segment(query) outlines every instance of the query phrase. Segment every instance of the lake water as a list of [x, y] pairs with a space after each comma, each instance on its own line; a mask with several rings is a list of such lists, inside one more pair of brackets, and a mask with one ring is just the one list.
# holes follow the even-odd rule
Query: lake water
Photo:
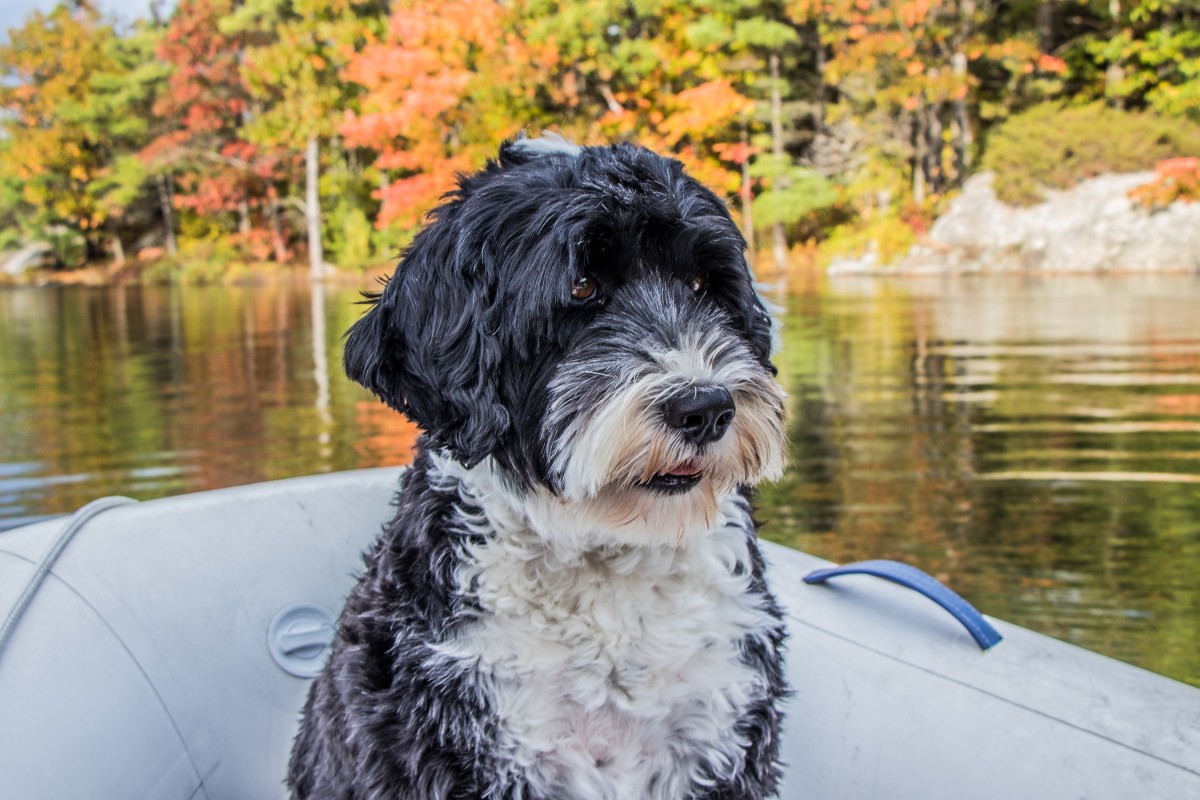
[[[777, 300], [784, 324], [779, 376], [790, 395], [790, 464], [785, 480], [762, 491], [763, 535], [830, 559], [900, 558], [933, 573], [988, 613], [1200, 686], [1200, 279], [1188, 276], [835, 280]], [[0, 528], [67, 511], [105, 494], [153, 497], [296, 475], [407, 462], [417, 431], [341, 375], [339, 337], [360, 312], [356, 288], [327, 287], [315, 295], [300, 285], [261, 287], [78, 287], [0, 290]]]

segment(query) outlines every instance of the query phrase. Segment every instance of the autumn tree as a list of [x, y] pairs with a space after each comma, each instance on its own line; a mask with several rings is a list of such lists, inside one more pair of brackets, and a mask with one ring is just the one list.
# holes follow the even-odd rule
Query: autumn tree
[[536, 126], [547, 118], [536, 113], [529, 81], [520, 77], [545, 64], [545, 54], [530, 48], [511, 32], [511, 9], [499, 3], [462, 0], [415, 2], [393, 2], [387, 25], [378, 40], [369, 42], [347, 62], [342, 76], [362, 91], [357, 110], [347, 111], [340, 129], [348, 145], [373, 150], [380, 175], [378, 196], [382, 204], [377, 224], [411, 232], [437, 198], [452, 186], [455, 173], [479, 167], [494, 152], [499, 141], [526, 126]]
[[750, 112], [754, 102], [736, 87], [737, 79], [726, 70], [729, 60], [723, 37], [702, 34], [707, 22], [731, 26], [729, 3], [705, 5], [671, 0], [634, 4], [613, 0], [574, 4], [557, 0], [526, 0], [514, 4], [516, 30], [539, 57], [540, 72], [536, 76], [539, 105], [559, 120], [565, 131], [584, 141], [633, 140], [682, 160], [696, 177], [721, 193], [734, 194], [741, 183], [740, 170], [720, 158], [717, 150], [740, 141], [740, 121]]
[[754, 101], [753, 111], [739, 119], [739, 143], [718, 145], [714, 148], [724, 157], [742, 168], [740, 193], [748, 241], [753, 242], [754, 226], [770, 230], [775, 267], [785, 269], [788, 264], [787, 228], [802, 220], [806, 215], [835, 201], [838, 195], [831, 182], [812, 168], [812, 149], [823, 127], [815, 43], [803, 24], [789, 17], [781, 3], [733, 0], [715, 4], [688, 29], [689, 38], [696, 44], [717, 43], [723, 56], [722, 71], [733, 79], [736, 90]]
[[336, 158], [345, 157], [334, 138], [344, 113], [353, 109], [358, 88], [342, 81], [341, 72], [358, 49], [377, 38], [382, 27], [385, 5], [381, 0], [248, 0], [221, 24], [224, 31], [246, 36], [248, 44], [243, 56], [242, 73], [250, 89], [254, 112], [244, 131], [249, 140], [266, 148], [303, 154], [305, 196], [303, 200], [311, 275], [316, 280], [325, 270], [320, 185], [322, 150], [332, 147]]
[[10, 30], [8, 43], [0, 45], [0, 105], [5, 111], [3, 125], [7, 140], [3, 159], [0, 163], [0, 181], [17, 190], [27, 215], [18, 222], [28, 235], [51, 240], [61, 261], [73, 265], [100, 254], [107, 210], [89, 188], [110, 166], [113, 145], [104, 132], [87, 124], [92, 75], [115, 68], [108, 48], [115, 34], [89, 0], [81, 0], [70, 5], [59, 5], [47, 15], [35, 11], [21, 28]]
[[267, 195], [266, 188], [279, 169], [278, 156], [249, 141], [242, 132], [250, 113], [251, 95], [241, 70], [245, 46], [242, 36], [223, 32], [219, 22], [233, 11], [233, 0], [182, 0], [166, 26], [156, 56], [171, 69], [166, 88], [155, 105], [154, 112], [164, 123], [162, 132], [142, 152], [159, 176], [158, 187], [164, 213], [169, 214], [176, 205], [199, 216], [199, 231], [214, 228], [223, 235], [231, 228], [221, 218], [235, 218], [234, 230], [243, 237], [250, 235], [253, 224], [252, 205], [262, 205]]
[[[165, 87], [169, 69], [154, 57], [163, 29], [153, 21], [139, 20], [124, 36], [111, 38], [107, 43], [110, 67], [91, 75], [88, 102], [81, 110], [79, 118], [94, 139], [109, 141], [112, 152], [109, 162], [88, 186], [88, 191], [105, 216], [114, 258], [120, 264], [126, 259], [122, 239], [124, 228], [142, 228], [158, 215], [154, 178], [149, 166], [139, 153], [159, 131], [159, 122], [153, 114], [153, 108]], [[172, 232], [164, 230], [164, 241], [171, 241]]]
[[896, 3], [873, 0], [798, 0], [793, 12], [811, 20], [821, 15], [822, 41], [831, 53], [824, 74], [839, 98], [834, 116], [851, 115], [876, 145], [877, 156], [894, 161], [898, 155], [906, 161], [912, 196], [918, 204], [959, 184], [970, 171], [976, 142], [975, 126], [980, 116], [979, 91], [982, 75], [992, 82], [1004, 80], [1011, 93], [1016, 82], [1039, 71], [1061, 72], [1063, 62], [1040, 53], [1035, 28], [1020, 30], [998, 41], [990, 37], [982, 25], [994, 11], [992, 0], [908, 0]]

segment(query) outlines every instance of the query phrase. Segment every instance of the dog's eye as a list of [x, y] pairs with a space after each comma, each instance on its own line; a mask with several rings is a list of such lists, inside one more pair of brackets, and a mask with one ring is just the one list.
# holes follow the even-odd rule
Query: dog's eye
[[707, 276], [703, 273], [697, 273], [689, 280], [689, 287], [694, 294], [699, 294], [704, 291], [707, 286]]
[[597, 294], [598, 286], [596, 280], [590, 275], [586, 273], [575, 277], [571, 290], [571, 296], [574, 300], [581, 301], [586, 301], [592, 299]]

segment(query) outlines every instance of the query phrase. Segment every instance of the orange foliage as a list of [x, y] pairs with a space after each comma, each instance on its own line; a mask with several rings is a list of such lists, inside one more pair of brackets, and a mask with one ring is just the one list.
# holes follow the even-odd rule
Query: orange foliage
[[1186, 202], [1200, 201], [1200, 157], [1182, 157], [1163, 160], [1156, 165], [1156, 174], [1153, 180], [1130, 191], [1129, 196], [1136, 202], [1148, 208], [1155, 209], [1164, 208], [1177, 201]]
[[350, 60], [342, 76], [366, 89], [358, 112], [348, 112], [340, 129], [349, 145], [373, 148], [379, 153], [377, 167], [404, 173], [381, 191], [382, 209], [377, 223], [381, 228], [393, 223], [408, 227], [416, 225], [441, 194], [452, 186], [454, 173], [478, 166], [487, 153], [494, 152], [494, 139], [512, 131], [494, 131], [484, 144], [463, 136], [463, 131], [477, 124], [488, 98], [475, 96], [481, 74], [494, 84], [505, 85], [528, 60], [524, 47], [507, 32], [503, 22], [508, 11], [500, 3], [463, 0], [420, 2], [408, 1], [394, 4], [384, 41], [370, 43]]
[[377, 224], [411, 229], [453, 183], [453, 173], [478, 168], [503, 139], [523, 129], [536, 134], [543, 127], [561, 127], [566, 135], [584, 144], [629, 139], [680, 158], [694, 176], [720, 191], [734, 192], [739, 176], [717, 157], [713, 146], [731, 139], [731, 122], [748, 115], [753, 103], [735, 88], [733, 79], [722, 74], [714, 52], [699, 52], [686, 41], [687, 26], [702, 13], [688, 3], [664, 4], [652, 24], [656, 32], [635, 39], [645, 57], [638, 69], [622, 72], [584, 33], [547, 16], [551, 4], [530, 0], [503, 3], [492, 0], [404, 1], [393, 6], [386, 33], [351, 59], [342, 76], [365, 89], [356, 112], [346, 114], [340, 129], [349, 145], [371, 148], [378, 153], [376, 165], [390, 175], [378, 195], [383, 203]]

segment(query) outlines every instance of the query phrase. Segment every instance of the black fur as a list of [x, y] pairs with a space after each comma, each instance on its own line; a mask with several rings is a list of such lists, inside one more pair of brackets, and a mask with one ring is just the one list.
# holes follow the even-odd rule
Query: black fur
[[[582, 149], [577, 153], [534, 153], [510, 141], [482, 172], [462, 178], [406, 252], [396, 272], [365, 315], [346, 335], [345, 371], [423, 429], [417, 459], [404, 478], [394, 518], [366, 559], [366, 571], [346, 602], [330, 662], [311, 689], [287, 778], [296, 798], [540, 800], [519, 785], [498, 781], [493, 744], [498, 722], [484, 683], [442, 659], [431, 646], [445, 641], [478, 612], [453, 578], [463, 536], [479, 536], [457, 529], [466, 503], [455, 489], [430, 483], [431, 453], [443, 451], [469, 467], [490, 456], [514, 491], [557, 486], [545, 442], [551, 379], [567, 357], [631, 330], [669, 338], [674, 324], [660, 303], [681, 313], [706, 314], [748, 347], [764, 372], [770, 371], [770, 320], [751, 284], [741, 236], [720, 199], [685, 174], [681, 164], [628, 144]], [[742, 642], [743, 658], [764, 676], [769, 694], [738, 723], [751, 742], [738, 776], [692, 795], [696, 798], [763, 798], [776, 789], [780, 697], [784, 694], [780, 628], [773, 639]], [[764, 583], [762, 559], [751, 540], [753, 588], [773, 616], [782, 616]], [[571, 299], [572, 281], [586, 272], [601, 288], [585, 302]], [[685, 288], [699, 272], [707, 283], [699, 298]], [[650, 293], [636, 291], [641, 284], [659, 287]]]

